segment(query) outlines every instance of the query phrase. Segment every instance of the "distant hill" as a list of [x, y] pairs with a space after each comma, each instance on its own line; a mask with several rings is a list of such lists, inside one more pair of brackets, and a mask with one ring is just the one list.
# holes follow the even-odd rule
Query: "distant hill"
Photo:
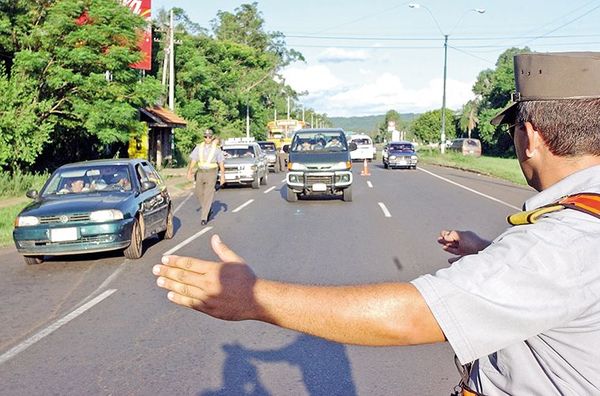
[[[332, 123], [334, 127], [343, 129], [346, 131], [350, 131], [358, 133], [364, 133], [372, 135], [377, 131], [378, 127], [385, 119], [385, 115], [376, 115], [357, 117], [329, 117], [329, 119]], [[400, 114], [403, 121], [410, 123], [419, 114], [409, 113]]]

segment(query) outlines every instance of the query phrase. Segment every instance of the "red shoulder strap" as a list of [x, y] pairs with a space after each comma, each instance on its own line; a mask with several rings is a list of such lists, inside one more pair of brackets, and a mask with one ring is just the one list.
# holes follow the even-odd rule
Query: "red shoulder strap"
[[594, 193], [581, 193], [568, 196], [561, 199], [558, 203], [562, 205], [566, 208], [577, 210], [591, 215], [600, 218], [600, 194]]

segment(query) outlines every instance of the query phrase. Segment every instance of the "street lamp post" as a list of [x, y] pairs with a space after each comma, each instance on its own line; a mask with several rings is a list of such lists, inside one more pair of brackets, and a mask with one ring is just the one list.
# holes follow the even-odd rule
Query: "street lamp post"
[[485, 9], [480, 8], [474, 9], [469, 9], [465, 10], [455, 25], [449, 33], [444, 33], [435, 17], [428, 7], [417, 3], [408, 4], [409, 8], [417, 9], [422, 7], [427, 11], [433, 20], [444, 39], [444, 58], [443, 81], [443, 91], [441, 115], [441, 129], [440, 136], [441, 142], [440, 147], [440, 151], [443, 155], [445, 152], [445, 146], [446, 136], [445, 131], [446, 119], [446, 115], [445, 111], [446, 107], [446, 92], [447, 70], [447, 59], [448, 37], [452, 31], [462, 20], [468, 12], [475, 12], [481, 14], [485, 13]]

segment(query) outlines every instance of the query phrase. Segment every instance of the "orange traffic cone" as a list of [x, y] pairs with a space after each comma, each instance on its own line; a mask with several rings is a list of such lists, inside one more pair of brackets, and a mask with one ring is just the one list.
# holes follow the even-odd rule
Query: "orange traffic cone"
[[361, 170], [361, 175], [364, 176], [369, 176], [371, 175], [368, 168], [368, 163], [367, 159], [364, 159], [363, 168], [362, 172]]

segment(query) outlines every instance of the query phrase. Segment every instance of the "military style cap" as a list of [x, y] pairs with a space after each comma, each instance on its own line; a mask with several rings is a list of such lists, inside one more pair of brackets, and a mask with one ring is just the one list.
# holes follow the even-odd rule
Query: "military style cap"
[[206, 137], [212, 137], [213, 135], [213, 131], [211, 129], [207, 129], [205, 130], [203, 135]]
[[574, 99], [600, 98], [600, 52], [564, 52], [560, 53], [535, 53], [519, 54], [514, 57], [514, 68], [516, 91], [513, 95], [513, 103], [490, 121], [495, 126], [505, 123], [513, 123], [516, 113], [516, 103], [524, 101], [533, 101]]

